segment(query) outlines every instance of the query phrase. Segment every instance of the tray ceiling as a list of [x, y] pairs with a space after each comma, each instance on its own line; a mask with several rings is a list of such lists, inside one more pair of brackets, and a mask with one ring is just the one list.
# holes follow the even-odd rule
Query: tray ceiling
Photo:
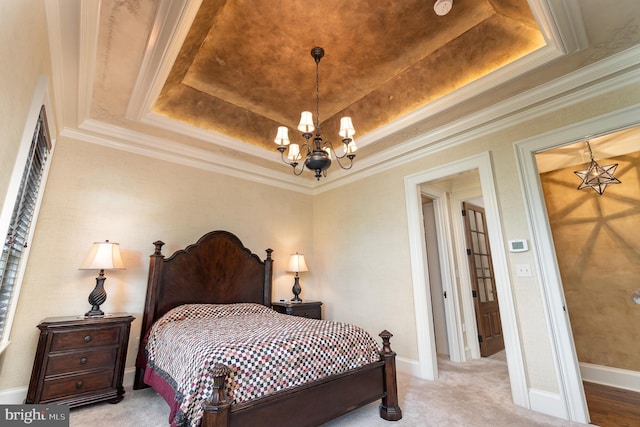
[[[291, 139], [300, 138], [296, 129], [301, 110], [315, 111], [315, 64], [309, 50], [318, 45], [327, 52], [320, 63], [319, 90], [323, 139], [336, 142], [340, 116], [351, 115], [359, 148], [353, 172], [384, 162], [392, 151], [394, 156], [417, 148], [416, 138], [437, 133], [439, 140], [491, 119], [491, 114], [478, 114], [526, 91], [636, 44], [640, 36], [633, 20], [634, 0], [621, 0], [621, 10], [602, 11], [597, 0], [455, 0], [451, 12], [444, 16], [435, 15], [432, 0], [381, 1], [331, 0], [312, 3], [295, 0], [274, 2], [243, 0], [105, 0], [98, 2], [56, 2], [48, 3], [54, 77], [58, 102], [65, 102], [61, 128], [84, 139], [143, 154], [270, 182], [313, 188], [321, 185], [310, 176], [293, 177], [289, 167], [281, 163], [273, 141], [278, 125], [289, 126]], [[465, 119], [464, 127], [448, 128]]]

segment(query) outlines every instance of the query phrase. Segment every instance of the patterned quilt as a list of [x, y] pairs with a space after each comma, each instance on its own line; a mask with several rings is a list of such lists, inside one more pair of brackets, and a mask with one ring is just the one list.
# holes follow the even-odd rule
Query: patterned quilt
[[188, 304], [173, 309], [155, 323], [146, 341], [145, 352], [148, 365], [174, 388], [178, 407], [172, 424], [178, 426], [198, 426], [202, 415], [201, 404], [210, 397], [213, 383], [209, 371], [217, 362], [227, 365], [232, 371], [226, 382], [227, 395], [236, 403], [243, 402], [356, 368], [380, 360], [379, 347], [375, 340], [363, 329], [350, 324], [291, 316], [277, 313], [269, 308], [258, 304], [243, 303], [214, 305], [202, 304]]

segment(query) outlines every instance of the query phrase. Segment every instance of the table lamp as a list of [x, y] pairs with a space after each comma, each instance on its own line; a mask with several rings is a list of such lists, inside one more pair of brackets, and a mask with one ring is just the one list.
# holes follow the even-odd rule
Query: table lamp
[[119, 244], [107, 241], [103, 242], [97, 242], [93, 243], [92, 247], [85, 261], [79, 269], [84, 270], [100, 270], [97, 278], [95, 287], [88, 297], [88, 302], [92, 305], [92, 309], [85, 314], [86, 317], [91, 317], [104, 316], [104, 312], [100, 309], [100, 305], [106, 301], [107, 294], [104, 288], [104, 281], [107, 279], [104, 276], [104, 270], [109, 269], [125, 269], [120, 253]]
[[299, 294], [301, 293], [301, 288], [299, 282], [299, 272], [305, 272], [309, 270], [305, 262], [304, 254], [299, 254], [296, 252], [295, 254], [291, 254], [289, 260], [287, 271], [296, 273], [295, 278], [294, 284], [292, 290], [294, 297], [291, 301], [296, 302], [302, 302], [302, 299], [299, 298]]

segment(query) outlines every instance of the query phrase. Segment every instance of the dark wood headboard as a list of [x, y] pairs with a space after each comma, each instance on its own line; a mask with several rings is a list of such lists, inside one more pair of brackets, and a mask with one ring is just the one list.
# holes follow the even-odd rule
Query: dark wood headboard
[[[143, 350], [143, 341], [154, 322], [174, 307], [190, 303], [226, 303], [251, 302], [271, 306], [273, 262], [271, 257], [272, 249], [266, 249], [266, 257], [264, 262], [243, 245], [239, 238], [230, 232], [217, 230], [210, 232], [201, 237], [196, 243], [176, 252], [167, 259], [161, 252], [164, 241], [154, 241], [155, 251], [150, 258], [148, 284], [140, 336], [139, 355]], [[144, 388], [143, 378], [144, 369], [137, 368], [134, 388]]]

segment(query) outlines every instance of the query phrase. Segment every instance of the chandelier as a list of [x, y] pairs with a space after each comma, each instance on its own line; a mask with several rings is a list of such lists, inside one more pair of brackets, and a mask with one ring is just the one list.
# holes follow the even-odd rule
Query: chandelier
[[619, 184], [622, 182], [613, 176], [618, 164], [613, 164], [604, 166], [600, 166], [594, 159], [589, 141], [587, 139], [586, 143], [590, 159], [590, 163], [588, 169], [573, 172], [582, 180], [577, 189], [580, 190], [588, 188], [591, 188], [599, 194], [602, 195], [608, 185]]
[[[306, 169], [313, 170], [317, 180], [327, 176], [327, 170], [331, 165], [333, 156], [341, 168], [347, 170], [352, 167], [355, 156], [356, 147], [353, 137], [355, 131], [350, 117], [341, 117], [339, 134], [344, 145], [344, 151], [341, 156], [337, 154], [331, 142], [322, 140], [319, 113], [319, 63], [324, 54], [324, 49], [320, 47], [314, 47], [311, 51], [311, 56], [315, 59], [316, 67], [316, 120], [314, 125], [312, 113], [303, 110], [298, 128], [306, 142], [301, 146], [296, 143], [291, 143], [288, 136], [288, 129], [285, 125], [278, 127], [277, 135], [274, 141], [284, 163], [292, 166], [294, 174], [299, 176]], [[349, 163], [343, 165], [342, 160], [347, 158]], [[285, 159], [285, 152], [288, 146], [288, 153]], [[315, 136], [311, 139], [315, 129]]]

